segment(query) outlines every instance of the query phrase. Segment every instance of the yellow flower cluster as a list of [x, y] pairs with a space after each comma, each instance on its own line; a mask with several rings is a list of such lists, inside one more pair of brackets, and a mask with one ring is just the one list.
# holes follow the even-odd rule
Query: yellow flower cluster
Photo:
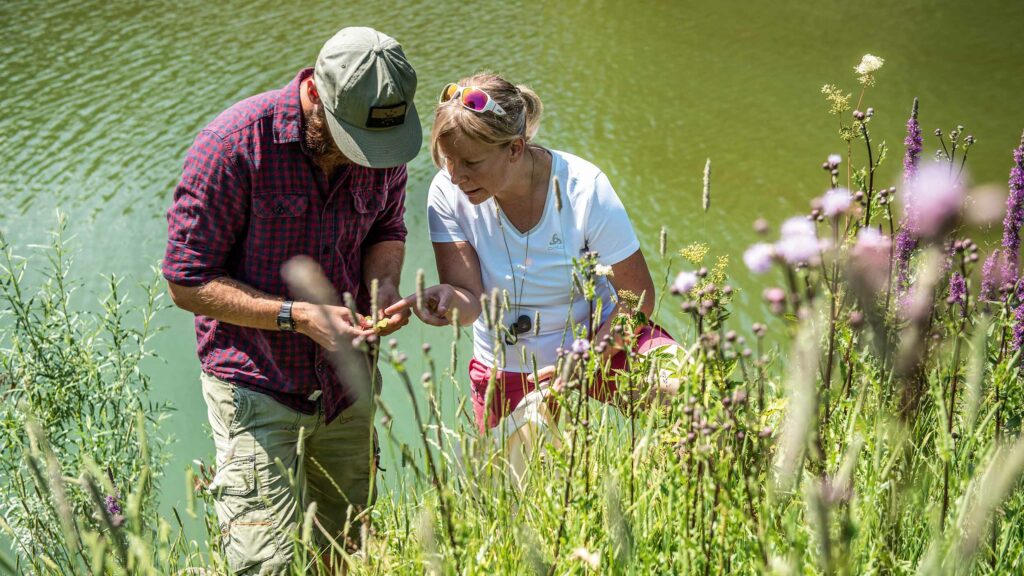
[[720, 286], [724, 284], [727, 278], [727, 268], [729, 260], [728, 255], [722, 255], [717, 257], [716, 263], [709, 273], [708, 277], [710, 281]]
[[830, 103], [830, 114], [839, 115], [849, 110], [852, 94], [845, 94], [836, 86], [831, 84], [827, 84], [822, 87], [821, 91], [825, 96], [826, 101]]
[[695, 242], [679, 250], [680, 255], [692, 264], [697, 265], [703, 261], [707, 254], [709, 249], [705, 243]]

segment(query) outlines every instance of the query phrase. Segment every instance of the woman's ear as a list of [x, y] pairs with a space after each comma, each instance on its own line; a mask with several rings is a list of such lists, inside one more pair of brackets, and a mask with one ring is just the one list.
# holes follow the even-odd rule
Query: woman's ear
[[526, 149], [526, 143], [524, 138], [518, 138], [509, 143], [510, 155], [510, 162], [517, 162], [522, 158]]

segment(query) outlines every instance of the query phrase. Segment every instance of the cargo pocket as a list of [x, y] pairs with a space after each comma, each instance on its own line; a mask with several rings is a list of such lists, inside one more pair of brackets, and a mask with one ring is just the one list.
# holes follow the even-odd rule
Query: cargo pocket
[[221, 544], [232, 572], [238, 572], [274, 557], [278, 551], [277, 527], [273, 522], [265, 501], [257, 469], [256, 455], [249, 455], [232, 459], [218, 471], [210, 488], [213, 495], [218, 517], [221, 521], [220, 527]]

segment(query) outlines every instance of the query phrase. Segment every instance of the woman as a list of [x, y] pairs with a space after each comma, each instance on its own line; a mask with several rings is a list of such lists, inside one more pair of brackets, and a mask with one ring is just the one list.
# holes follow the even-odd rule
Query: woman
[[[384, 311], [388, 315], [410, 306], [422, 321], [435, 326], [449, 325], [452, 311], [458, 308], [458, 322], [474, 325], [474, 355], [469, 367], [476, 420], [482, 431], [494, 426], [535, 386], [533, 371], [542, 382], [553, 375], [559, 347], [569, 347], [583, 326], [587, 326], [592, 304], [573, 289], [574, 259], [595, 251], [603, 275], [596, 278], [596, 298], [603, 302], [600, 327], [592, 339], [595, 343], [612, 333], [611, 319], [625, 307], [614, 295], [621, 289], [644, 295], [641, 311], [648, 317], [653, 310], [654, 287], [644, 256], [625, 210], [606, 176], [594, 165], [578, 157], [532, 144], [540, 123], [542, 103], [532, 89], [514, 85], [494, 74], [479, 74], [444, 87], [435, 117], [430, 143], [433, 162], [441, 169], [431, 183], [428, 202], [429, 227], [441, 284], [425, 289], [420, 307], [415, 307], [415, 294]], [[481, 308], [481, 296], [495, 293], [507, 292], [509, 307], [499, 330], [488, 329]], [[645, 328], [639, 336], [639, 351], [674, 343], [657, 329]], [[618, 339], [600, 353], [612, 358], [612, 368], [624, 368], [626, 356]], [[609, 382], [589, 393], [607, 402], [615, 385]], [[487, 388], [493, 372], [497, 378], [490, 406], [485, 408]]]

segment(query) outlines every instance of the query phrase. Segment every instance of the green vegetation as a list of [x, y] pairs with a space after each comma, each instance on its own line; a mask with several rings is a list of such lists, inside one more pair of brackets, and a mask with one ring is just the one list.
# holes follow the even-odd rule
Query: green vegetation
[[[895, 189], [876, 189], [873, 174], [884, 157], [870, 140], [871, 109], [839, 125], [845, 157], [833, 156], [824, 164], [829, 189], [808, 215], [785, 221], [778, 242], [752, 246], [743, 259], [753, 271], [776, 275], [782, 287], [769, 286], [762, 293], [774, 319], [734, 328], [728, 311], [736, 290], [727, 284], [726, 258], [705, 269], [706, 247], [689, 244], [681, 253], [687, 262], [654, 317], [682, 311], [688, 331], [676, 335], [685, 346], [673, 354], [634, 356], [628, 373], [620, 375], [617, 407], [594, 404], [579, 392], [600, 372], [593, 350], [607, 342], [577, 343], [563, 355], [556, 428], [533, 424], [527, 437], [481, 438], [467, 420], [443, 422], [435, 391], [441, 386], [463, 390], [463, 364], [453, 349], [446, 368], [436, 370], [431, 350], [423, 350], [431, 370], [418, 379], [407, 372], [408, 356], [388, 345], [379, 351], [409, 392], [418, 414], [416, 443], [396, 446], [410, 470], [396, 486], [384, 486], [356, 541], [334, 544], [325, 552], [357, 574], [430, 573], [502, 574], [937, 573], [1003, 574], [1024, 572], [1024, 493], [1017, 486], [1024, 464], [1020, 348], [1024, 340], [1024, 307], [1016, 261], [1024, 185], [1024, 146], [1015, 154], [1001, 255], [984, 260], [967, 234], [976, 218], [964, 209], [963, 162], [969, 136], [956, 129], [939, 159], [919, 169], [921, 142], [916, 105], [908, 129], [903, 218], [892, 212]], [[207, 542], [184, 542], [179, 521], [158, 518], [154, 500], [164, 461], [158, 426], [167, 408], [145, 402], [149, 382], [140, 368], [160, 300], [155, 283], [145, 287], [146, 304], [130, 307], [114, 278], [100, 312], [71, 313], [65, 245], [59, 234], [47, 253], [50, 264], [37, 291], [29, 294], [24, 263], [4, 244], [2, 341], [3, 527], [17, 550], [17, 568], [31, 573], [166, 574], [193, 568], [221, 574], [224, 564], [207, 491], [211, 469], [190, 472], [199, 499], [182, 512], [207, 519]], [[297, 574], [324, 572], [313, 545], [318, 527], [307, 512], [294, 536]], [[586, 257], [580, 263], [576, 294], [590, 295], [597, 267]], [[674, 397], [650, 393], [664, 369], [681, 387]], [[489, 326], [501, 326], [502, 299], [494, 296], [486, 307]], [[625, 337], [647, 320], [634, 313], [616, 319]], [[509, 464], [525, 446], [533, 455], [514, 473]], [[674, 271], [675, 261], [663, 238], [660, 265]], [[849, 110], [834, 103], [841, 89], [827, 91], [838, 116]], [[644, 295], [622, 295], [636, 309]], [[862, 145], [866, 165], [852, 167]], [[984, 205], [979, 191], [966, 206]]]

